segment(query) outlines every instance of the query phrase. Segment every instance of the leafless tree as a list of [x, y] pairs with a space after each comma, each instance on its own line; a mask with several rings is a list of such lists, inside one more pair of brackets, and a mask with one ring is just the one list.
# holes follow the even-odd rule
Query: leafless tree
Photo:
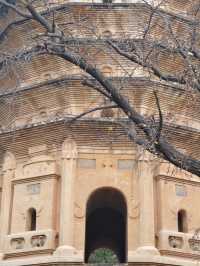
[[[169, 117], [169, 113], [165, 113], [162, 108], [162, 100], [157, 89], [153, 89], [154, 101], [156, 108], [156, 114], [152, 115], [145, 114], [137, 110], [134, 101], [130, 101], [123, 91], [123, 87], [106, 76], [97, 66], [90, 54], [90, 49], [98, 44], [100, 48], [117, 54], [115, 59], [120, 66], [119, 57], [132, 63], [133, 69], [127, 75], [132, 78], [135, 66], [144, 72], [147, 80], [154, 83], [154, 88], [165, 86], [178, 91], [188, 99], [188, 103], [184, 102], [183, 110], [191, 107], [193, 111], [199, 106], [200, 92], [200, 75], [199, 71], [200, 55], [199, 41], [200, 1], [186, 1], [185, 13], [174, 12], [173, 8], [176, 1], [165, 0], [155, 1], [144, 0], [140, 3], [145, 12], [144, 25], [138, 25], [138, 38], [131, 38], [125, 33], [119, 38], [114, 38], [108, 33], [103, 36], [98, 33], [98, 25], [93, 25], [88, 19], [86, 15], [82, 15], [75, 19], [71, 17], [70, 9], [65, 21], [61, 22], [56, 17], [57, 7], [48, 3], [51, 1], [20, 0], [16, 1], [0, 0], [0, 8], [5, 13], [10, 10], [17, 15], [2, 28], [0, 33], [1, 43], [5, 40], [5, 36], [20, 22], [29, 20], [37, 23], [39, 31], [26, 46], [11, 53], [0, 52], [0, 66], [2, 71], [6, 66], [25, 61], [40, 55], [56, 56], [79, 67], [83, 72], [83, 84], [99, 92], [107, 99], [104, 106], [98, 106], [75, 117], [72, 122], [89, 113], [103, 109], [107, 110], [117, 108], [123, 112], [125, 118], [114, 121], [122, 126], [131, 140], [153, 154], [169, 162], [178, 167], [200, 177], [200, 160], [180, 151], [176, 146], [167, 136], [167, 131], [171, 126], [175, 131], [178, 126]], [[88, 41], [88, 36], [84, 35], [84, 27], [89, 31], [92, 37]], [[78, 38], [74, 31], [74, 27], [79, 29], [82, 37]], [[108, 8], [112, 8], [113, 3], [105, 3]], [[38, 8], [38, 1], [42, 6], [44, 8]]]

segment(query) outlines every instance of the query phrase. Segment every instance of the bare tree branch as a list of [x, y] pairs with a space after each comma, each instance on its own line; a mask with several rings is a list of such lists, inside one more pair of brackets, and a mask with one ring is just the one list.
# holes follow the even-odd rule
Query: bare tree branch
[[116, 105], [110, 105], [106, 106], [102, 106], [93, 108], [78, 115], [70, 120], [69, 123], [71, 124], [78, 120], [79, 119], [93, 112], [95, 112], [101, 110], [109, 109], [118, 108], [118, 106]]
[[131, 61], [144, 67], [145, 68], [150, 69], [153, 73], [154, 75], [161, 79], [165, 81], [174, 82], [182, 84], [186, 84], [186, 82], [184, 79], [184, 77], [179, 77], [172, 75], [162, 73], [157, 67], [152, 64], [145, 62], [144, 62], [133, 53], [133, 54], [128, 53], [119, 48], [113, 41], [107, 40], [108, 44], [111, 45], [114, 50], [122, 56], [123, 56]]
[[[130, 103], [129, 100], [118, 87], [99, 70], [95, 63], [87, 59], [87, 56], [82, 56], [78, 48], [75, 52], [67, 42], [70, 38], [57, 26], [54, 18], [52, 23], [41, 14], [37, 10], [31, 3], [26, 2], [25, 7], [29, 13], [25, 13], [14, 6], [8, 6], [4, 0], [0, 0], [0, 3], [12, 9], [18, 14], [25, 18], [31, 18], [38, 22], [47, 32], [44, 39], [39, 38], [40, 44], [37, 48], [38, 50], [34, 51], [35, 55], [39, 53], [56, 56], [78, 67], [95, 80], [97, 84], [85, 80], [83, 84], [96, 90], [115, 103], [112, 105], [101, 107], [96, 107], [77, 116], [73, 121], [83, 116], [95, 111], [107, 108], [120, 108], [124, 113], [128, 121], [123, 127], [132, 141], [142, 146], [150, 152], [172, 163], [176, 166], [199, 176], [200, 176], [200, 161], [180, 152], [171, 144], [167, 141], [167, 137], [163, 133], [163, 117], [159, 100], [155, 91], [154, 94], [159, 115], [159, 126], [156, 128], [156, 122], [151, 120], [147, 117], [136, 110], [134, 103]], [[190, 56], [198, 58], [199, 54], [195, 46], [195, 42], [193, 37], [193, 46], [186, 47], [187, 50], [181, 46], [181, 43], [172, 31], [167, 34], [171, 34], [170, 39], [171, 43], [165, 47], [161, 42], [159, 51], [157, 40], [142, 54], [142, 49], [138, 53], [135, 43], [132, 44], [132, 51], [128, 52], [120, 47], [117, 42], [110, 39], [106, 42], [116, 53], [124, 57], [135, 64], [143, 67], [161, 80], [168, 82], [174, 82], [183, 85], [187, 85], [195, 89], [199, 86], [199, 82], [198, 63], [191, 60]], [[152, 59], [152, 55], [159, 55], [166, 47], [172, 55], [176, 50], [178, 57], [180, 54], [186, 62], [186, 69], [177, 74], [162, 70]], [[145, 41], [148, 39], [148, 34], [151, 29], [151, 25], [154, 21], [154, 16], [159, 15], [161, 19], [164, 16], [163, 22], [168, 29], [168, 22], [171, 18], [176, 19], [193, 27], [199, 25], [199, 21], [195, 19], [188, 19], [165, 12], [158, 8], [150, 8], [149, 21], [148, 26], [145, 31], [144, 37]], [[23, 60], [26, 52], [15, 58], [15, 60]], [[142, 132], [141, 136], [138, 135], [137, 131]], [[141, 48], [148, 48], [144, 44]], [[170, 45], [176, 46], [171, 48]]]
[[158, 142], [159, 140], [162, 132], [163, 124], [163, 117], [160, 105], [159, 99], [157, 95], [157, 92], [154, 90], [153, 92], [156, 100], [156, 104], [158, 109], [159, 115], [159, 125], [157, 131], [157, 133], [156, 138]]
[[28, 13], [23, 12], [23, 11], [15, 6], [16, 5], [11, 4], [4, 0], [0, 0], [0, 4], [1, 4], [11, 9], [17, 13], [19, 15], [25, 18], [32, 18], [32, 16]]

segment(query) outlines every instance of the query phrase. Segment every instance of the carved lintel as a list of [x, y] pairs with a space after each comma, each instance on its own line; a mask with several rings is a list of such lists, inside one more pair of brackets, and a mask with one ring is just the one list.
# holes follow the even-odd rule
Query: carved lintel
[[57, 165], [55, 159], [48, 155], [37, 155], [39, 156], [32, 157], [29, 161], [24, 164], [23, 169], [23, 174], [25, 178], [40, 176], [55, 174], [57, 174]]
[[76, 159], [77, 157], [77, 147], [76, 142], [71, 138], [69, 138], [65, 140], [62, 145], [62, 159]]

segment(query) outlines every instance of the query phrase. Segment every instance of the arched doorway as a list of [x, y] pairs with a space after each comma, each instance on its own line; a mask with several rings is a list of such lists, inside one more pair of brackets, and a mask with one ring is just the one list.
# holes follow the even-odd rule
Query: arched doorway
[[105, 187], [106, 188], [101, 188], [92, 193], [87, 203], [86, 216], [86, 224], [85, 247], [85, 262], [87, 263], [90, 255], [96, 250], [102, 248], [106, 248], [112, 250], [116, 255], [120, 263], [126, 263], [126, 239], [127, 209], [126, 202], [123, 195], [117, 189]]

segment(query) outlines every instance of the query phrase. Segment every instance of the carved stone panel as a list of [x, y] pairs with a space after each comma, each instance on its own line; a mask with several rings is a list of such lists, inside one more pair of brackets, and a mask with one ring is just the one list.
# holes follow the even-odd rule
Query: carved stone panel
[[175, 185], [176, 196], [182, 197], [186, 197], [187, 195], [187, 190], [186, 186], [178, 184]]
[[200, 240], [194, 239], [189, 239], [188, 243], [189, 241], [189, 245], [192, 251], [196, 251], [200, 252]]
[[37, 184], [28, 184], [27, 187], [27, 193], [30, 195], [36, 194], [40, 194], [40, 183], [35, 183]]
[[23, 238], [15, 238], [11, 239], [11, 245], [13, 249], [23, 249], [25, 244], [25, 239]]
[[25, 178], [31, 177], [48, 175], [52, 174], [56, 174], [56, 162], [50, 157], [45, 155], [41, 155], [33, 158], [27, 163], [24, 165], [23, 170], [23, 174]]
[[183, 246], [183, 238], [178, 236], [169, 236], [169, 239], [168, 237], [170, 247], [175, 248], [181, 249]]
[[94, 168], [96, 168], [96, 160], [94, 159], [78, 159], [78, 168], [96, 169]]
[[123, 159], [119, 159], [118, 162], [118, 169], [123, 170], [132, 170], [134, 167], [134, 161], [132, 160]]
[[34, 247], [43, 247], [45, 244], [47, 239], [46, 235], [35, 235], [37, 236], [33, 236], [31, 239], [31, 246]]

